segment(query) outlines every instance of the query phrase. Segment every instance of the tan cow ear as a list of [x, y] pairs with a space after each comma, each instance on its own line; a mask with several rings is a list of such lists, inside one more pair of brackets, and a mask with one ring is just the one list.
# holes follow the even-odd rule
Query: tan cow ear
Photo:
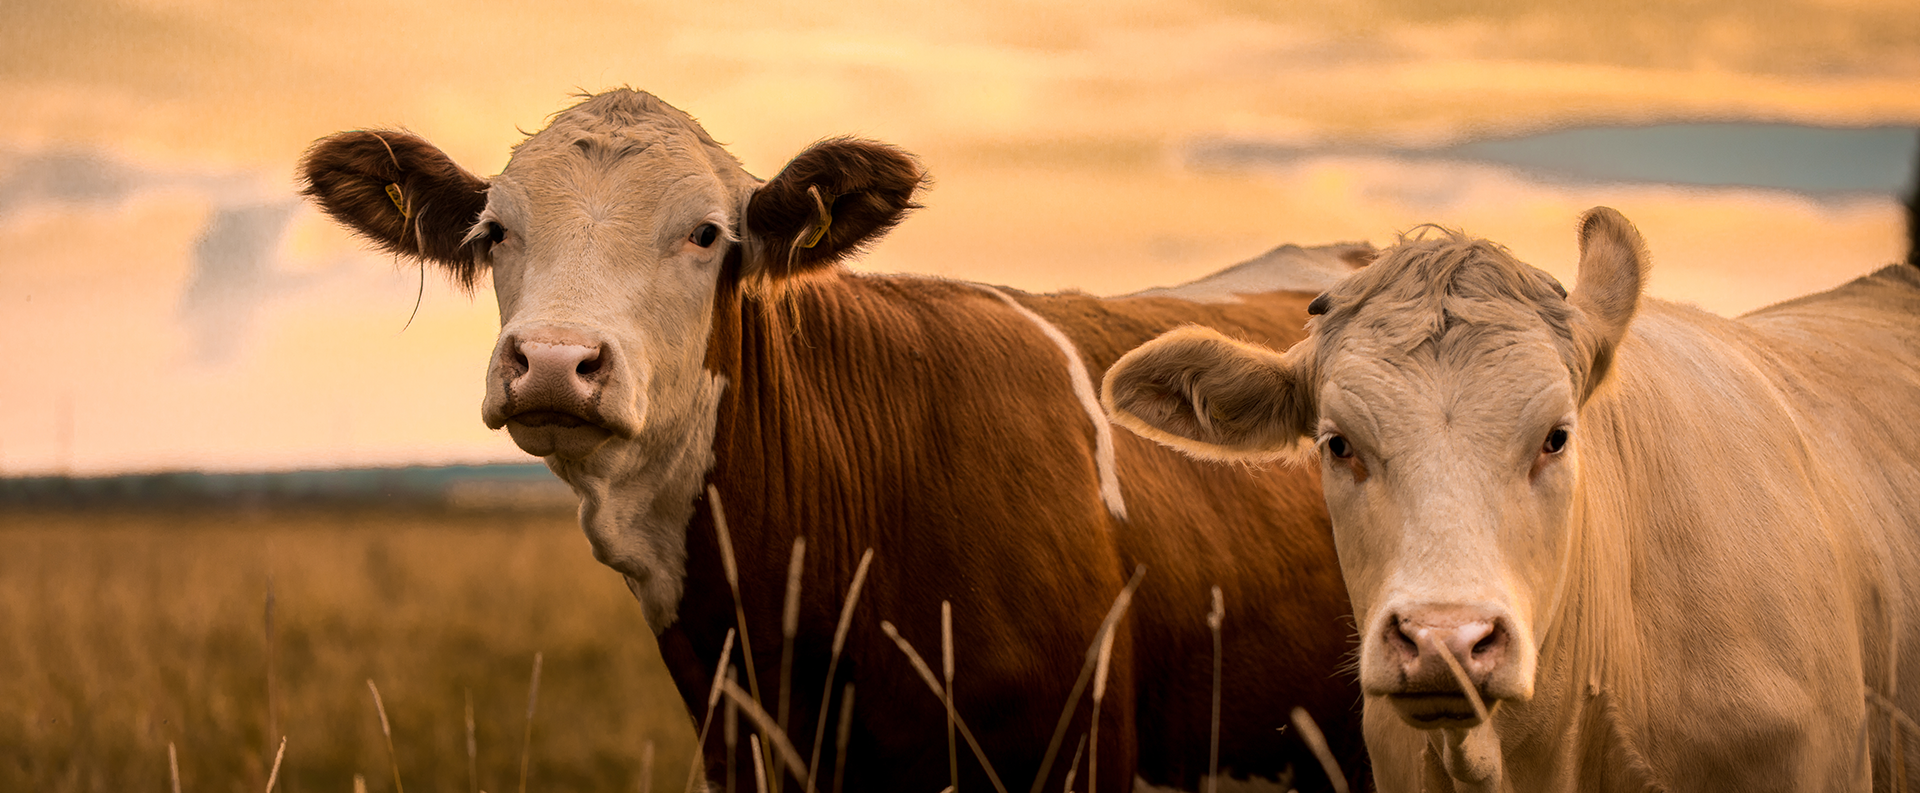
[[410, 133], [387, 130], [345, 132], [319, 140], [308, 150], [299, 167], [305, 195], [313, 199], [324, 212], [387, 251], [439, 265], [463, 285], [471, 288], [481, 267], [473, 245], [465, 240], [486, 202], [488, 182], [462, 169], [437, 147]]
[[1305, 432], [1313, 411], [1303, 379], [1277, 352], [1231, 339], [1209, 328], [1193, 326], [1173, 330], [1127, 353], [1105, 373], [1102, 398], [1112, 420], [1136, 433], [1200, 458], [1230, 460], [1270, 459], [1285, 454]]
[[1635, 313], [1647, 273], [1648, 257], [1643, 239], [1629, 220], [1612, 208], [1597, 207], [1584, 214], [1579, 231], [1580, 258], [1576, 286], [1569, 300], [1581, 314], [1584, 339], [1592, 364], [1586, 377], [1582, 396], [1583, 400], [1603, 381], [1610, 367], [1614, 352], [1620, 344]]
[[929, 179], [913, 156], [899, 148], [873, 141], [839, 137], [817, 143], [790, 161], [777, 176], [753, 193], [747, 207], [746, 223], [750, 238], [744, 275], [777, 280], [822, 268], [855, 254], [882, 236], [918, 206], [913, 196]]

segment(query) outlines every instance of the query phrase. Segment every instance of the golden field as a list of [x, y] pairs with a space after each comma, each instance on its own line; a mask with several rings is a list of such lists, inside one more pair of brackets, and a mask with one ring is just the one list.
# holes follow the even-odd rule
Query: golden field
[[[528, 791], [680, 791], [693, 752], [691, 727], [637, 607], [617, 576], [594, 561], [570, 511], [499, 512], [286, 509], [281, 510], [0, 512], [0, 791], [168, 791], [168, 744], [175, 744], [183, 793], [263, 791], [280, 734], [287, 744], [276, 790], [350, 792], [359, 774], [370, 792], [394, 790], [393, 771], [367, 680], [377, 683], [391, 722], [400, 778], [407, 791], [469, 791], [464, 703], [471, 694], [477, 744], [477, 787], [497, 793], [518, 790], [530, 675], [536, 651], [544, 656], [531, 737]], [[640, 776], [648, 743], [656, 748], [651, 784]]]

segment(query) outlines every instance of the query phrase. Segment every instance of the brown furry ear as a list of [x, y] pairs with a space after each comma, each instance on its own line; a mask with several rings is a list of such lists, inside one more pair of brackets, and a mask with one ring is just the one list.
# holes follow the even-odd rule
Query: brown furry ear
[[386, 130], [342, 132], [315, 142], [298, 166], [304, 190], [328, 215], [390, 252], [440, 265], [464, 286], [472, 287], [480, 267], [472, 247], [462, 242], [486, 203], [488, 182], [462, 169], [437, 147], [410, 133]]
[[1275, 351], [1231, 339], [1209, 328], [1190, 326], [1168, 332], [1124, 355], [1107, 371], [1103, 384], [1103, 401], [1113, 420], [1141, 435], [1200, 458], [1234, 460], [1265, 459], [1284, 455], [1308, 429], [1314, 411], [1303, 377]]
[[928, 179], [916, 160], [902, 149], [873, 141], [841, 138], [819, 142], [790, 161], [780, 173], [753, 194], [747, 208], [746, 225], [750, 236], [745, 275], [777, 280], [821, 268], [854, 254], [883, 235], [919, 205], [913, 203], [914, 194]]
[[1633, 225], [1617, 211], [1606, 207], [1597, 207], [1584, 214], [1579, 231], [1580, 259], [1575, 289], [1568, 298], [1582, 318], [1584, 343], [1591, 355], [1592, 366], [1585, 379], [1582, 400], [1589, 396], [1607, 374], [1615, 351], [1622, 340], [1634, 315], [1647, 274], [1648, 256], [1643, 239]]

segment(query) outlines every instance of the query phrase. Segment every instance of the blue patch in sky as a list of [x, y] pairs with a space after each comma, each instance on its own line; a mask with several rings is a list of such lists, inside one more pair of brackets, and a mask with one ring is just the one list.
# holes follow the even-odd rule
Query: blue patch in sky
[[1900, 192], [1912, 182], [1915, 152], [1920, 146], [1920, 131], [1912, 127], [1827, 128], [1782, 124], [1704, 123], [1629, 127], [1575, 129], [1502, 140], [1477, 141], [1423, 153], [1419, 156], [1489, 162], [1576, 180], [1661, 182], [1709, 186], [1745, 186], [1807, 192]]
[[1241, 167], [1295, 161], [1318, 155], [1370, 155], [1425, 161], [1476, 163], [1507, 167], [1546, 181], [1670, 184], [1775, 189], [1819, 196], [1851, 193], [1906, 194], [1911, 190], [1920, 143], [1920, 128], [1901, 126], [1834, 128], [1762, 123], [1691, 123], [1627, 127], [1577, 128], [1512, 138], [1480, 140], [1434, 149], [1408, 149], [1373, 146], [1302, 147], [1233, 140], [1202, 141], [1189, 150], [1195, 162], [1212, 166]]

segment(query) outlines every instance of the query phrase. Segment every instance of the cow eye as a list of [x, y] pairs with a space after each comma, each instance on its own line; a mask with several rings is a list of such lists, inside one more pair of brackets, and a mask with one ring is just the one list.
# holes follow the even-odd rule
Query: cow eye
[[1350, 459], [1353, 455], [1353, 449], [1343, 436], [1336, 434], [1330, 436], [1327, 441], [1327, 450], [1334, 457], [1338, 459]]
[[497, 244], [503, 242], [506, 236], [506, 229], [498, 222], [488, 222], [487, 237], [490, 243]]
[[719, 236], [720, 230], [715, 224], [705, 223], [695, 229], [690, 238], [694, 243], [703, 248], [711, 247]]
[[1568, 430], [1564, 426], [1551, 431], [1542, 445], [1542, 452], [1549, 455], [1561, 452], [1565, 447], [1570, 437]]

